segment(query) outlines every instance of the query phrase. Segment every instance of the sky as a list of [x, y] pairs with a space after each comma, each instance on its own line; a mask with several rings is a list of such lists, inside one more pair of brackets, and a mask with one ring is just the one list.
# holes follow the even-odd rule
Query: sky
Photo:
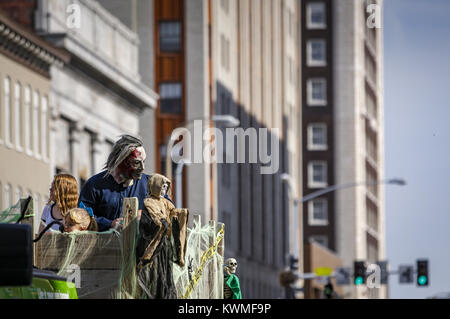
[[390, 276], [389, 294], [391, 298], [426, 298], [442, 292], [450, 292], [450, 81], [450, 0], [445, 0], [385, 0], [383, 29], [384, 33], [385, 173], [387, 178], [396, 177], [404, 178], [408, 183], [404, 187], [386, 186], [386, 241], [387, 257], [391, 270], [396, 270], [399, 265], [414, 265], [417, 258], [429, 258], [430, 284], [429, 288], [419, 288], [414, 284], [398, 284], [398, 276]]

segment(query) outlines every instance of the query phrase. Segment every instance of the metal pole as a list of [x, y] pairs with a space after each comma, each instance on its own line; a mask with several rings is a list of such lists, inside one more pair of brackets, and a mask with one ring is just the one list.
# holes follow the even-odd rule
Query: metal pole
[[175, 195], [176, 207], [179, 208], [183, 207], [182, 188], [182, 176], [183, 168], [185, 164], [182, 160], [177, 166], [175, 176], [175, 189], [176, 187]]
[[356, 182], [344, 184], [334, 185], [307, 195], [301, 198], [295, 200], [299, 203], [303, 203], [306, 202], [323, 195], [337, 190], [355, 187], [361, 185], [366, 185], [370, 186], [380, 184], [395, 184], [400, 185], [402, 186], [406, 184], [405, 181], [398, 179], [391, 179], [391, 180], [369, 181], [360, 182]]

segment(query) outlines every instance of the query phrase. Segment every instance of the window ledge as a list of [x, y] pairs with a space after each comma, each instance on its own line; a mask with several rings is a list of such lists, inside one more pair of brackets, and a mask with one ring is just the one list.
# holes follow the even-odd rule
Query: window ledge
[[313, 189], [320, 189], [328, 187], [328, 183], [321, 183], [313, 182], [309, 182], [308, 184], [308, 188]]
[[327, 101], [317, 101], [312, 100], [308, 101], [308, 106], [311, 107], [326, 107], [327, 105]]
[[328, 226], [329, 224], [329, 222], [328, 221], [318, 220], [309, 220], [308, 225], [311, 226]]
[[328, 146], [326, 145], [313, 145], [309, 144], [307, 148], [309, 152], [310, 151], [326, 151], [328, 150]]
[[308, 61], [307, 63], [307, 67], [325, 67], [327, 66], [327, 62], [325, 61]]
[[324, 23], [319, 23], [321, 24], [315, 23], [307, 23], [307, 29], [314, 30], [320, 30], [328, 28], [326, 27], [328, 26]]

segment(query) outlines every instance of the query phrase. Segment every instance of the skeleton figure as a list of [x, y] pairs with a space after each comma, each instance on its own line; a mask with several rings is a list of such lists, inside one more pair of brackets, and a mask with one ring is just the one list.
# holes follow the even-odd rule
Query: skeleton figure
[[235, 273], [238, 265], [236, 259], [232, 258], [227, 258], [224, 268], [224, 299], [242, 299], [239, 280]]
[[234, 258], [230, 258], [226, 260], [225, 271], [226, 271], [228, 275], [233, 274], [235, 274], [237, 267], [237, 262]]
[[165, 197], [165, 196], [167, 193], [169, 187], [169, 183], [165, 182], [167, 183], [165, 183], [162, 185], [160, 197]]

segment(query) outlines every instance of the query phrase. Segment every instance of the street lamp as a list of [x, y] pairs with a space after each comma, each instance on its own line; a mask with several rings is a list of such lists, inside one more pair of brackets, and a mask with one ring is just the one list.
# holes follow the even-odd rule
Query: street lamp
[[[214, 115], [211, 117], [197, 118], [186, 121], [172, 131], [172, 132], [180, 128], [186, 127], [190, 125], [196, 121], [202, 121], [204, 120], [210, 122], [221, 124], [227, 127], [236, 127], [240, 125], [240, 121], [235, 117], [231, 115]], [[182, 189], [181, 185], [182, 181], [182, 173], [184, 165], [190, 165], [190, 163], [184, 160], [182, 160], [177, 167], [176, 172], [176, 178], [175, 182], [176, 186], [176, 190], [175, 194], [176, 202], [177, 207], [181, 207], [182, 203]], [[172, 157], [173, 146], [172, 133], [166, 138], [166, 170], [165, 174], [168, 179], [172, 180]]]
[[396, 178], [398, 179], [393, 179], [373, 181], [354, 182], [352, 183], [341, 184], [330, 186], [321, 190], [314, 192], [294, 201], [298, 203], [302, 203], [306, 202], [323, 195], [337, 190], [355, 187], [363, 185], [370, 186], [381, 184], [388, 184], [402, 186], [406, 186], [406, 181], [402, 179]]
[[[370, 181], [357, 182], [334, 185], [328, 187], [312, 193], [300, 198], [291, 198], [291, 194], [293, 189], [295, 189], [295, 186], [292, 181], [292, 177], [288, 173], [284, 173], [280, 175], [281, 181], [287, 183], [290, 191], [289, 194], [289, 200], [292, 200], [294, 205], [293, 216], [293, 226], [291, 226], [290, 231], [292, 231], [292, 235], [289, 236], [291, 243], [290, 254], [293, 254], [293, 256], [297, 256], [298, 252], [298, 247], [297, 240], [298, 235], [297, 231], [298, 223], [298, 205], [304, 203], [328, 193], [338, 190], [343, 189], [355, 187], [363, 185], [371, 186], [381, 184], [386, 184], [402, 186], [406, 186], [406, 181], [402, 179], [398, 178], [390, 179], [386, 180]], [[300, 231], [300, 243], [303, 244], [303, 214], [300, 214], [300, 217], [302, 228]], [[303, 259], [301, 262], [303, 263]]]

